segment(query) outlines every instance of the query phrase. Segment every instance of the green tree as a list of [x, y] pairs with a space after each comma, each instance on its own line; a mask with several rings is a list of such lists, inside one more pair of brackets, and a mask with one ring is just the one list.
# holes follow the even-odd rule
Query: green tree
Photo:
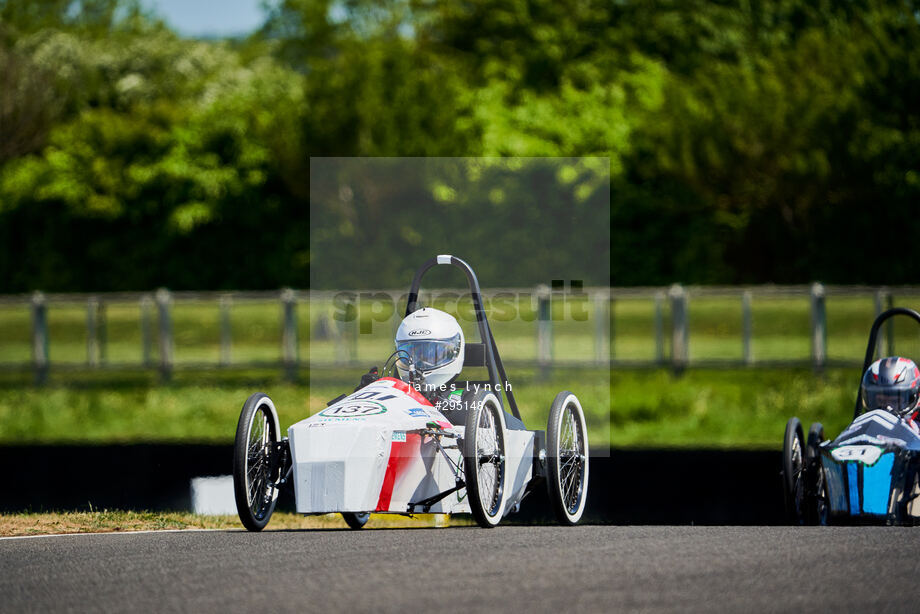
[[[85, 84], [73, 101], [72, 118], [54, 127], [42, 152], [16, 158], [5, 165], [0, 180], [5, 252], [0, 264], [10, 288], [27, 289], [38, 279], [46, 287], [65, 289], [138, 288], [166, 284], [176, 287], [222, 286], [277, 287], [280, 275], [295, 257], [290, 251], [282, 252], [282, 262], [254, 261], [246, 237], [266, 221], [276, 223], [289, 202], [284, 162], [300, 158], [297, 136], [304, 105], [301, 78], [262, 54], [247, 62], [225, 44], [184, 41], [160, 28], [141, 37], [82, 38], [66, 32], [44, 30], [18, 41], [40, 67], [45, 64]], [[29, 227], [27, 236], [16, 230]]]

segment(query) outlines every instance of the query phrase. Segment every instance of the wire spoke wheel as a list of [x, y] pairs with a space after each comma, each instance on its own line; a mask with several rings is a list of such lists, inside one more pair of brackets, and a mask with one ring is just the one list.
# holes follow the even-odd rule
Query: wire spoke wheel
[[787, 516], [790, 523], [802, 525], [806, 523], [807, 487], [805, 476], [804, 439], [801, 424], [797, 418], [793, 417], [787, 423], [784, 437], [783, 460], [783, 477]]
[[583, 410], [576, 396], [567, 390], [556, 395], [551, 408], [547, 429], [547, 484], [555, 515], [561, 524], [575, 525], [582, 517], [586, 505], [589, 460], [586, 425]]
[[479, 472], [477, 476], [480, 494], [488, 496], [487, 511], [491, 514], [495, 513], [497, 504], [501, 494], [496, 487], [498, 482], [497, 478], [501, 473], [500, 460], [500, 451], [497, 441], [493, 414], [489, 410], [480, 412], [480, 419], [477, 425], [477, 452]]
[[279, 492], [277, 483], [280, 477], [278, 424], [276, 411], [269, 397], [261, 393], [256, 393], [247, 400], [243, 407], [237, 429], [234, 451], [234, 489], [238, 513], [244, 526], [251, 531], [259, 531], [265, 526], [274, 510]]
[[817, 476], [815, 484], [816, 489], [815, 494], [815, 523], [819, 525], [828, 525], [829, 505], [824, 469], [820, 467], [816, 469]]
[[264, 518], [270, 498], [266, 486], [270, 480], [269, 474], [271, 467], [272, 443], [269, 439], [269, 418], [261, 407], [254, 415], [250, 425], [249, 442], [247, 453], [247, 476], [249, 500], [249, 506], [254, 516], [258, 519]]
[[559, 442], [560, 478], [562, 485], [563, 502], [570, 513], [575, 511], [579, 502], [581, 478], [584, 468], [584, 442], [580, 439], [573, 407], [568, 406], [562, 420], [562, 435]]
[[827, 525], [829, 521], [829, 504], [825, 474], [821, 457], [820, 445], [824, 440], [824, 433], [823, 426], [819, 423], [813, 423], [809, 431], [805, 452], [805, 474], [806, 490], [805, 499], [807, 523], [811, 525]]
[[464, 475], [472, 514], [480, 525], [487, 528], [497, 525], [503, 515], [504, 501], [504, 486], [506, 475], [504, 425], [498, 400], [493, 393], [484, 393], [472, 399], [464, 435]]

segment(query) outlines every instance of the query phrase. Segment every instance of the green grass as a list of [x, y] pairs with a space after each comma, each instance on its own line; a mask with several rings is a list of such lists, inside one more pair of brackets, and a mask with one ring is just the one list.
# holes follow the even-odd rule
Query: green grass
[[851, 420], [859, 376], [858, 370], [832, 370], [819, 379], [807, 370], [727, 370], [722, 371], [691, 371], [677, 379], [664, 372], [613, 375], [610, 443], [617, 446], [714, 447], [737, 448], [775, 448], [780, 446], [786, 419], [797, 415], [807, 427], [810, 422], [821, 421], [829, 434], [837, 435]]
[[[48, 313], [52, 365], [68, 365], [76, 371], [53, 371], [48, 388], [33, 388], [28, 366], [31, 359], [30, 318], [27, 305], [0, 305], [0, 363], [22, 363], [22, 369], [0, 371], [0, 443], [179, 441], [231, 442], [241, 403], [254, 390], [265, 390], [275, 399], [285, 426], [320, 410], [328, 399], [352, 388], [363, 369], [343, 367], [320, 369], [318, 364], [354, 359], [366, 367], [382, 364], [391, 351], [397, 317], [377, 322], [367, 310], [361, 314], [365, 333], [357, 334], [358, 324], [334, 321], [332, 302], [299, 303], [297, 311], [300, 360], [314, 366], [310, 386], [279, 383], [278, 370], [216, 370], [206, 374], [182, 370], [183, 364], [216, 363], [220, 358], [221, 313], [217, 302], [176, 301], [172, 313], [177, 368], [172, 385], [160, 386], [154, 370], [119, 373], [86, 368], [86, 305], [49, 304]], [[859, 374], [854, 370], [831, 370], [821, 379], [806, 370], [690, 370], [680, 379], [663, 370], [628, 371], [556, 370], [552, 380], [544, 381], [527, 370], [511, 368], [510, 375], [527, 426], [542, 429], [555, 393], [564, 388], [576, 391], [586, 408], [592, 445], [651, 446], [777, 447], [787, 417], [797, 415], [805, 421], [822, 420], [830, 433], [844, 426], [851, 411]], [[811, 351], [808, 297], [754, 297], [752, 302], [754, 361], [807, 358]], [[742, 358], [740, 298], [690, 297], [690, 355], [693, 360]], [[280, 357], [281, 307], [277, 301], [236, 300], [230, 311], [232, 361], [277, 361]], [[614, 300], [610, 322], [612, 356], [622, 360], [654, 360], [657, 349], [653, 299]], [[872, 297], [827, 297], [827, 347], [829, 358], [860, 362], [874, 311]], [[142, 363], [142, 307], [136, 303], [113, 303], [106, 306], [106, 357], [110, 363]], [[554, 356], [559, 360], [592, 360], [599, 326], [592, 306], [582, 305], [589, 319], [577, 322], [562, 303], [554, 303]], [[532, 361], [536, 355], [535, 321], [529, 297], [522, 297], [511, 317], [492, 317], [492, 326], [505, 362]], [[893, 329], [896, 352], [920, 359], [920, 337], [914, 324], [903, 319]], [[468, 339], [478, 338], [467, 306], [445, 306], [459, 315]], [[669, 300], [661, 302], [663, 354], [669, 355]], [[156, 309], [149, 307], [152, 337], [150, 360], [157, 364]]]
[[[838, 433], [851, 417], [859, 375], [857, 370], [830, 370], [820, 379], [807, 370], [692, 370], [677, 378], [662, 370], [613, 372], [608, 388], [605, 372], [557, 370], [553, 378], [544, 382], [524, 370], [509, 373], [527, 427], [544, 429], [552, 399], [560, 389], [570, 389], [580, 396], [587, 415], [592, 446], [661, 447], [778, 448], [786, 420], [796, 414], [806, 425], [813, 420], [823, 422], [829, 435]], [[352, 389], [360, 374], [356, 372], [337, 379], [314, 373], [311, 386], [229, 376], [207, 380], [189, 375], [166, 387], [142, 379], [115, 386], [107, 383], [64, 385], [59, 381], [46, 388], [36, 388], [26, 383], [0, 382], [0, 444], [81, 442], [94, 443], [154, 441], [231, 443], [242, 402], [256, 389], [272, 395], [285, 427], [323, 408], [327, 400]]]

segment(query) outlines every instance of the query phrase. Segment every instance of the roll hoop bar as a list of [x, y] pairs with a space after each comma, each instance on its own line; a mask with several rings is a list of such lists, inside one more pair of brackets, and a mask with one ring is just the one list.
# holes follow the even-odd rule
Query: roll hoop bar
[[415, 273], [408, 297], [406, 316], [422, 307], [417, 303], [422, 276], [430, 269], [438, 265], [452, 265], [462, 270], [466, 275], [469, 285], [481, 340], [484, 347], [485, 366], [488, 370], [493, 390], [501, 402], [503, 392], [507, 400], [513, 416], [519, 420], [521, 419], [512, 390], [510, 386], [493, 336], [483, 307], [479, 283], [475, 273], [468, 263], [461, 259], [450, 255], [439, 255], [426, 261]]
[[[875, 353], [878, 333], [883, 323], [887, 320], [897, 315], [904, 315], [910, 317], [920, 324], [920, 313], [912, 309], [901, 307], [894, 307], [880, 314], [874, 322], [871, 329], [861, 374], [861, 377], [872, 364]], [[861, 411], [862, 382], [857, 395], [854, 413], [854, 419], [860, 415]]]

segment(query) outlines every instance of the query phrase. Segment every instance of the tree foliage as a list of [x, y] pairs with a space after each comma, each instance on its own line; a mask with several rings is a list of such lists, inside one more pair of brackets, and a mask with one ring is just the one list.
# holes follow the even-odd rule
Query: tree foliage
[[[578, 233], [580, 245], [603, 250], [609, 228], [578, 208], [559, 173], [549, 173], [545, 203], [494, 196], [515, 193], [515, 181], [539, 184], [546, 170], [536, 163], [516, 177], [500, 161], [485, 162], [490, 183], [479, 185], [436, 162], [417, 165], [422, 175], [393, 172], [377, 177], [375, 190], [404, 198], [399, 210], [385, 210], [367, 186], [355, 185], [348, 204], [336, 196], [310, 203], [325, 187], [311, 172], [310, 156], [607, 157], [610, 169], [583, 168], [587, 203], [609, 196], [610, 281], [615, 284], [770, 282], [916, 283], [909, 258], [886, 259], [883, 267], [870, 254], [920, 230], [915, 204], [920, 201], [920, 6], [913, 0], [808, 1], [804, 0], [464, 0], [283, 0], [267, 9], [264, 27], [246, 41], [183, 40], [129, 0], [0, 0], [0, 291], [137, 289], [165, 285], [175, 288], [263, 288], [310, 284], [311, 250], [343, 266], [315, 284], [338, 284], [358, 262], [369, 271], [384, 256], [409, 263], [436, 252], [469, 220], [499, 220], [505, 231], [467, 229], [467, 245], [495, 265], [495, 276], [530, 284], [548, 267], [547, 227]], [[404, 284], [401, 262], [380, 279], [380, 285]]]

